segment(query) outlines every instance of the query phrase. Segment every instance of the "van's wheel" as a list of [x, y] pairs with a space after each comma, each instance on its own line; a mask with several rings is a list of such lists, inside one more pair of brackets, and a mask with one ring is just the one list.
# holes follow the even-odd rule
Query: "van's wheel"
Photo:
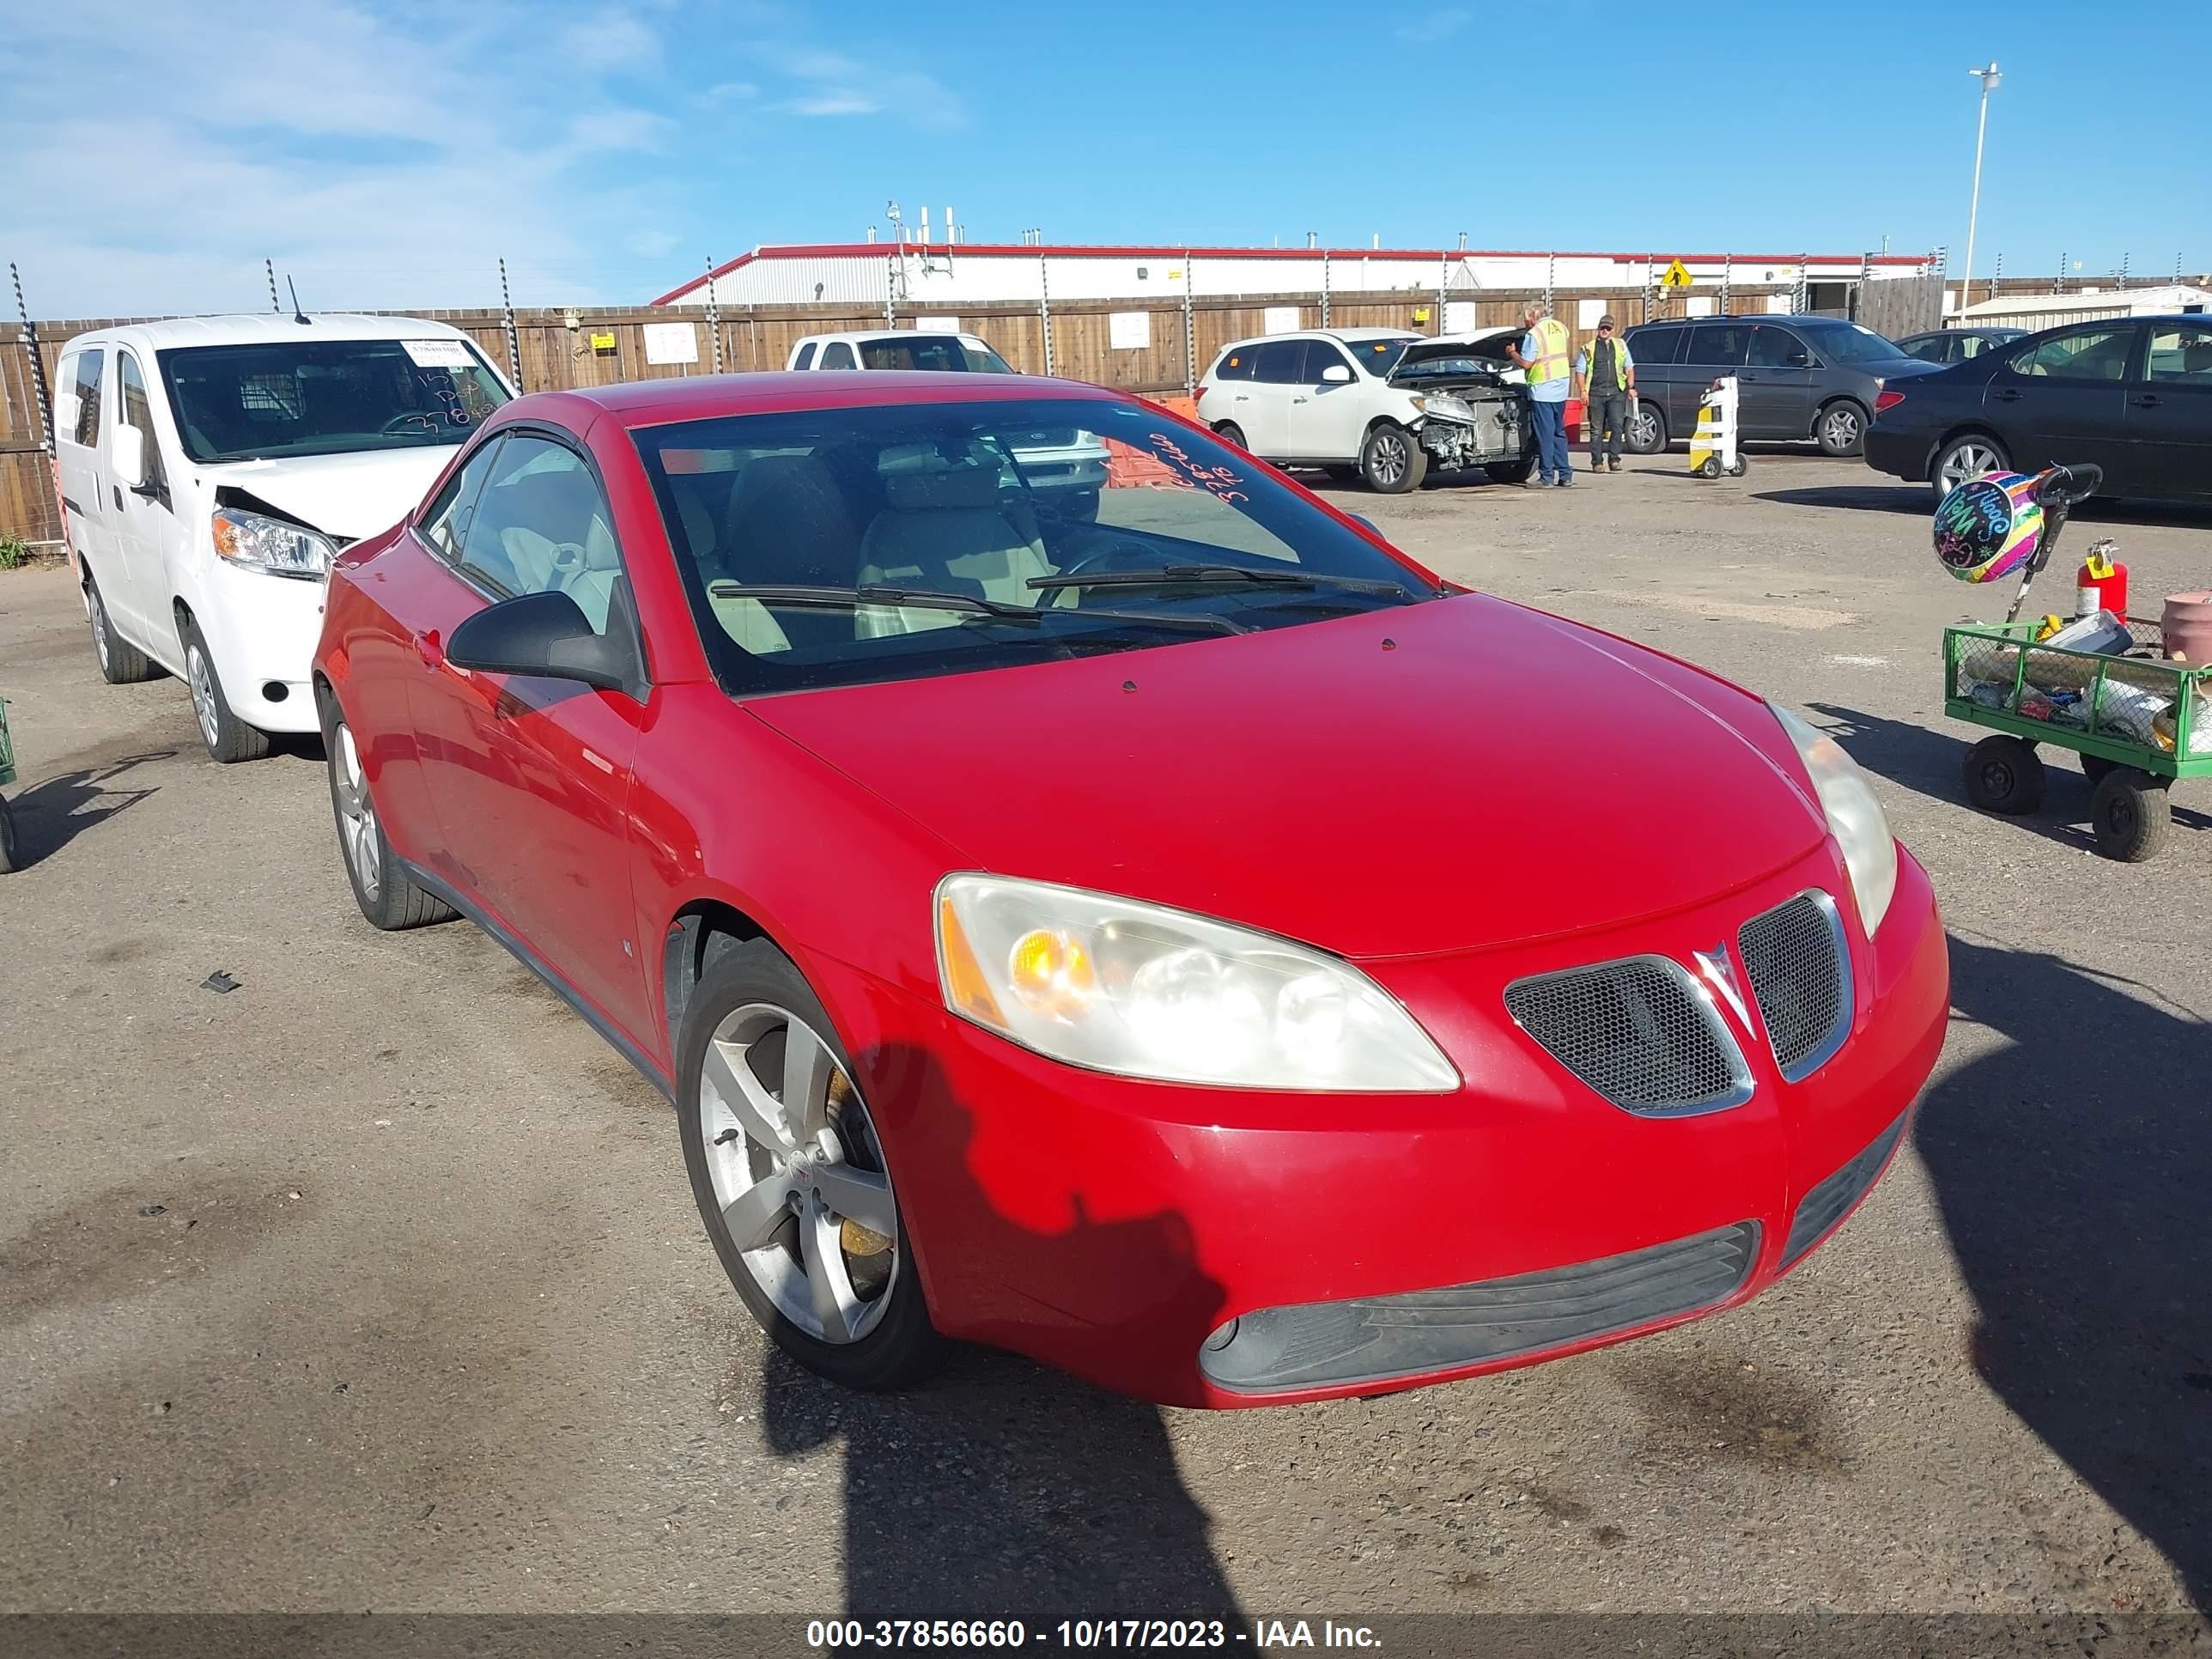
[[342, 854], [356, 902], [365, 919], [382, 931], [398, 931], [451, 920], [457, 914], [452, 907], [414, 883], [392, 852], [374, 803], [353, 733], [331, 697], [325, 696], [321, 708], [330, 790]]
[[85, 575], [84, 588], [89, 623], [97, 660], [105, 682], [116, 684], [138, 683], [153, 678], [161, 672], [147, 655], [122, 638], [115, 630], [95, 580], [88, 568]]
[[210, 756], [220, 763], [228, 764], [264, 757], [272, 748], [269, 734], [238, 719], [229, 708], [208, 648], [195, 621], [186, 612], [181, 618], [180, 635], [185, 654], [187, 683], [201, 735]]
[[1233, 422], [1224, 422], [1213, 428], [1216, 436], [1226, 442], [1249, 453], [1249, 449], [1241, 428]]
[[2047, 782], [2045, 770], [2033, 744], [2010, 735], [1996, 735], [1982, 739], [1967, 750], [1962, 768], [1965, 789], [1969, 803], [1979, 810], [2015, 817], [2034, 811], [2043, 803]]
[[1359, 470], [1368, 486], [1381, 494], [1405, 493], [1419, 488], [1427, 471], [1428, 458], [1411, 430], [1384, 420], [1375, 424], [1362, 445]]
[[1822, 453], [1833, 457], [1857, 456], [1863, 450], [1866, 419], [1864, 410], [1856, 403], [1845, 398], [1834, 401], [1821, 410], [1815, 422], [1814, 435]]
[[940, 1364], [949, 1346], [931, 1323], [889, 1165], [845, 1048], [819, 1000], [793, 964], [764, 939], [731, 949], [701, 978], [684, 1013], [678, 1054], [678, 1121], [685, 1164], [708, 1233], [733, 1285], [759, 1324], [800, 1365], [844, 1387], [891, 1389], [921, 1381]]
[[1659, 453], [1667, 447], [1668, 440], [1664, 414], [1658, 406], [1650, 402], [1639, 399], [1627, 420], [1624, 437], [1626, 448], [1632, 454], [1647, 455]]
[[2132, 768], [2116, 766], [2096, 784], [2092, 800], [2092, 826], [2099, 851], [2106, 857], [2123, 862], [2140, 862], [2153, 857], [2164, 844], [2171, 827], [2171, 809], [2166, 781]]
[[1995, 439], [1982, 434], [1970, 434], [1950, 441], [1939, 451], [1930, 471], [1929, 482], [1940, 498], [1959, 484], [1987, 473], [2008, 471], [2009, 464], [2006, 453]]

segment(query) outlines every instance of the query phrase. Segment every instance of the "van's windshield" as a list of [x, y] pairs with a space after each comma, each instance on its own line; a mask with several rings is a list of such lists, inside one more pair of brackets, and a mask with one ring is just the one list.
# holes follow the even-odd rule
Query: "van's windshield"
[[206, 464], [459, 443], [487, 416], [509, 399], [506, 390], [470, 343], [448, 337], [427, 339], [306, 340], [167, 349], [156, 354], [184, 448], [191, 459]]

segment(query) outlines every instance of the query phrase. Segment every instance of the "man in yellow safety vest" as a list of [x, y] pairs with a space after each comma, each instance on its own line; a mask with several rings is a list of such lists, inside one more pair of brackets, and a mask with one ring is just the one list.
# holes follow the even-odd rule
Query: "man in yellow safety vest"
[[1572, 483], [1572, 471], [1564, 421], [1571, 375], [1569, 333], [1565, 326], [1550, 315], [1550, 306], [1540, 301], [1531, 301], [1524, 309], [1524, 333], [1516, 345], [1507, 346], [1508, 358], [1524, 371], [1538, 443], [1538, 477], [1540, 483], [1566, 488]]

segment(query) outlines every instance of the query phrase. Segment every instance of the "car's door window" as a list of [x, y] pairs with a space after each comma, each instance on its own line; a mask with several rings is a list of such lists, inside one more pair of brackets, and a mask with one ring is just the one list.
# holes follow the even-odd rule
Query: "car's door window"
[[126, 349], [118, 352], [118, 425], [136, 428], [142, 435], [144, 477], [143, 489], [149, 496], [167, 501], [166, 473], [144, 380], [135, 356]]
[[559, 590], [574, 599], [595, 632], [606, 633], [612, 599], [623, 574], [611, 514], [597, 479], [576, 451], [532, 433], [509, 435], [493, 460], [465, 527], [459, 568], [502, 597]]
[[494, 455], [504, 441], [503, 434], [494, 434], [458, 471], [422, 517], [420, 534], [424, 543], [441, 557], [459, 565], [469, 522], [477, 504]]
[[1349, 371], [1350, 366], [1341, 352], [1333, 344], [1326, 341], [1310, 340], [1306, 342], [1302, 379], [1306, 384], [1317, 386], [1322, 383], [1324, 373], [1330, 367], [1341, 367]]
[[97, 447], [99, 434], [105, 352], [101, 347], [88, 348], [76, 359], [73, 390], [76, 399], [76, 419], [70, 437], [77, 445], [87, 447]]
[[2092, 382], [2118, 382], [2124, 378], [2136, 330], [2130, 325], [2088, 330], [2052, 337], [2014, 354], [2006, 365], [2012, 373], [2027, 377]]
[[1256, 348], [1255, 377], [1258, 382], [1286, 385], [1297, 383], [1305, 342], [1299, 340], [1265, 342]]
[[2195, 387], [2212, 392], [2212, 323], [2154, 328], [2151, 335], [2146, 372], [2146, 379], [2153, 383]]
[[820, 368], [824, 370], [848, 370], [856, 368], [857, 363], [852, 349], [848, 343], [840, 341], [831, 343], [823, 351]]
[[1224, 352], [1218, 361], [1210, 378], [1215, 380], [1249, 380], [1253, 378], [1255, 355], [1253, 348], [1239, 347]]
[[1703, 367], [1732, 368], [1744, 364], [1751, 327], [1741, 325], [1700, 325], [1689, 329], [1690, 341], [1684, 362]]
[[[1811, 357], [1804, 345], [1787, 330], [1774, 325], [1760, 325], [1753, 329], [1747, 358], [1748, 366], [1767, 368], [1808, 367]], [[1793, 363], [1790, 360], [1794, 356], [1798, 360]]]
[[1632, 356], [1639, 368], [1669, 365], [1677, 361], [1678, 351], [1686, 330], [1680, 328], [1656, 328], [1634, 331], [1626, 338]]
[[793, 361], [793, 367], [795, 370], [807, 370], [812, 368], [817, 349], [816, 343], [809, 342], [801, 347]]

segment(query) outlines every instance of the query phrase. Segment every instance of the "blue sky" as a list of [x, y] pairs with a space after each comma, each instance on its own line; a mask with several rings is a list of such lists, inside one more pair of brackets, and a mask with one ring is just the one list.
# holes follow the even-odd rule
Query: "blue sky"
[[2064, 253], [2089, 278], [2129, 256], [2136, 272], [2212, 269], [2212, 196], [2197, 54], [2171, 50], [2172, 9], [2015, 3], [2003, 9], [1917, 4], [1407, 6], [1389, 9], [1328, 4], [773, 3], [773, 0], [646, 0], [638, 3], [345, 3], [343, 0], [79, 0], [18, 7], [0, 44], [0, 153], [11, 156], [0, 255], [21, 263], [33, 312], [52, 317], [252, 307], [265, 303], [264, 255], [317, 307], [472, 305], [495, 301], [503, 254], [519, 303], [640, 301], [757, 242], [857, 240], [895, 197], [908, 214], [953, 206], [975, 240], [1012, 240], [1034, 224], [1053, 241], [1328, 242], [1494, 247], [1766, 252], [1951, 248], [1954, 276], [1963, 261], [1977, 105], [1968, 67], [1996, 58], [2006, 78], [1992, 99], [1977, 270], [2049, 273]]

